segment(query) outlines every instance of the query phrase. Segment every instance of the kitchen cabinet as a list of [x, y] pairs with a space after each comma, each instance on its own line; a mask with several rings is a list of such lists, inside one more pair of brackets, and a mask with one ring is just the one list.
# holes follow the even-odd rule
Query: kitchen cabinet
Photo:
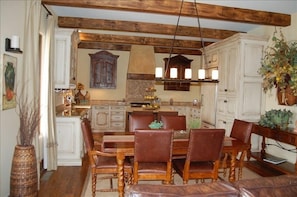
[[[216, 111], [216, 128], [226, 128], [226, 135], [230, 135], [230, 134], [234, 118], [255, 122], [259, 121], [263, 108], [264, 98], [262, 88], [262, 77], [257, 73], [261, 65], [262, 53], [267, 42], [267, 38], [250, 35], [242, 33], [240, 33], [221, 41], [206, 47], [206, 53], [210, 52], [215, 54], [217, 50], [218, 58], [219, 81], [217, 90]], [[207, 110], [207, 106], [202, 110]]]
[[58, 89], [69, 89], [71, 84], [76, 84], [76, 73], [77, 55], [78, 33], [73, 31], [73, 30], [68, 29], [64, 29], [58, 28], [55, 32], [55, 49], [54, 74], [55, 88]]
[[201, 123], [201, 111], [199, 107], [191, 106], [175, 106], [171, 107], [172, 112], [173, 111], [177, 111], [178, 113], [178, 115], [184, 115], [186, 116], [187, 128], [189, 128], [189, 124], [198, 121], [200, 125]]
[[92, 106], [92, 128], [99, 131], [103, 132], [108, 131], [115, 131], [113, 130], [121, 131], [125, 131], [126, 113], [126, 108], [125, 106], [107, 105], [96, 105]]
[[56, 125], [57, 139], [58, 145], [57, 149], [58, 155], [57, 160], [58, 158], [58, 166], [80, 166], [82, 165], [83, 145], [82, 135], [81, 133], [80, 116], [74, 116], [72, 117], [57, 117], [56, 120]]

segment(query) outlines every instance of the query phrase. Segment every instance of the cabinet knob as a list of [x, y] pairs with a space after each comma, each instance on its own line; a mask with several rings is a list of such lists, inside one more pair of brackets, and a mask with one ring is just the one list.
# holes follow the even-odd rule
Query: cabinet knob
[[227, 103], [227, 100], [224, 100], [224, 103]]
[[223, 124], [226, 124], [226, 121], [223, 121]]
[[227, 89], [224, 89], [225, 92], [227, 92]]

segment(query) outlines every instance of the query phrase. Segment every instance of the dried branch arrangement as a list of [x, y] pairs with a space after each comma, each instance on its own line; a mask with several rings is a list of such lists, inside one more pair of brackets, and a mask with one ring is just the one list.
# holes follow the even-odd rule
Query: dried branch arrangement
[[18, 114], [20, 119], [19, 138], [19, 145], [27, 146], [32, 145], [32, 142], [35, 135], [38, 131], [39, 122], [40, 122], [39, 101], [37, 100], [33, 100], [29, 102], [27, 98], [21, 97], [23, 98], [18, 99], [17, 102], [18, 106], [17, 111]]

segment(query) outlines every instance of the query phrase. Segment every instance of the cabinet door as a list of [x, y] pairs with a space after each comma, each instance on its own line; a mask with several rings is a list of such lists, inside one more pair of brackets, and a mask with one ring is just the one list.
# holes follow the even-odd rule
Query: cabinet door
[[92, 128], [97, 129], [108, 129], [109, 127], [109, 111], [104, 111], [97, 110], [93, 111], [95, 113], [92, 113]]
[[72, 31], [66, 30], [57, 30], [55, 36], [55, 61], [54, 63], [55, 67], [54, 76], [55, 84], [55, 88], [63, 89], [67, 89], [69, 88], [70, 76], [70, 62], [71, 42], [71, 35]]
[[58, 165], [65, 166], [81, 166], [82, 142], [81, 132], [80, 125], [80, 119], [78, 118], [57, 118], [56, 121], [56, 128], [58, 145], [57, 149], [58, 153]]
[[102, 88], [107, 89], [112, 88], [116, 88], [117, 66], [117, 59], [119, 56], [114, 55], [106, 51], [101, 51], [99, 52], [94, 54], [90, 54], [91, 59], [90, 80], [90, 88]]
[[223, 115], [218, 115], [217, 117], [216, 128], [223, 129], [225, 129], [225, 136], [230, 136], [231, 131], [233, 124], [233, 119], [231, 118], [229, 118]]
[[218, 85], [218, 90], [220, 94], [234, 94], [235, 96], [236, 91], [236, 87], [238, 83], [238, 69], [239, 65], [238, 46], [232, 46], [221, 49], [220, 48], [219, 65], [220, 63], [219, 70], [219, 78], [220, 82]]

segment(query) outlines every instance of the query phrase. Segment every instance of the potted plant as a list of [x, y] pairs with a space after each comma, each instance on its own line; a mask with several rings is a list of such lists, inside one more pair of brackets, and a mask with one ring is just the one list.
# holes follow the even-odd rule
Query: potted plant
[[265, 114], [261, 116], [261, 118], [259, 122], [259, 125], [273, 129], [277, 128], [281, 130], [286, 130], [288, 127], [289, 123], [291, 123], [291, 118], [292, 120], [293, 113], [289, 110], [283, 109], [285, 110], [280, 110], [272, 109], [272, 110], [265, 112]]
[[292, 105], [296, 103], [297, 89], [297, 42], [287, 42], [284, 37], [283, 33], [280, 31], [279, 37], [275, 35], [278, 32], [275, 32], [272, 38], [272, 45], [265, 50], [264, 57], [261, 63], [261, 67], [258, 72], [263, 78], [263, 86], [265, 94], [269, 90], [275, 87], [277, 88], [279, 95], [278, 93], [279, 104]]
[[18, 139], [18, 143], [15, 147], [12, 163], [11, 173], [10, 180], [10, 197], [27, 196], [38, 196], [38, 188], [37, 165], [35, 149], [33, 142], [34, 138], [38, 132], [38, 128], [40, 119], [39, 108], [39, 100], [34, 100], [29, 102], [27, 98], [22, 97], [17, 100], [17, 112], [19, 116], [20, 121], [20, 125]]

